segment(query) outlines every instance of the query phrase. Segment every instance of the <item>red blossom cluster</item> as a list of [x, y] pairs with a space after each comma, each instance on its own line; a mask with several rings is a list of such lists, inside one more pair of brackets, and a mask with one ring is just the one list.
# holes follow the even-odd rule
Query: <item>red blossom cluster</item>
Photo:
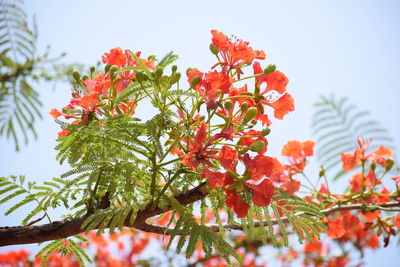
[[[213, 189], [222, 187], [226, 194], [226, 205], [237, 213], [239, 219], [248, 215], [249, 201], [259, 206], [267, 206], [271, 201], [277, 183], [282, 182], [278, 179], [270, 180], [273, 175], [278, 176], [283, 170], [281, 163], [275, 158], [265, 155], [268, 143], [266, 137], [269, 130], [259, 131], [251, 129], [258, 121], [264, 126], [270, 126], [271, 122], [264, 107], [271, 107], [276, 118], [281, 119], [288, 113], [294, 110], [294, 100], [286, 91], [288, 80], [283, 73], [270, 67], [262, 71], [261, 64], [257, 60], [263, 60], [267, 57], [263, 51], [252, 50], [248, 42], [237, 39], [233, 39], [216, 30], [212, 30], [212, 39], [211, 50], [217, 57], [218, 61], [209, 72], [204, 73], [197, 69], [188, 70], [188, 82], [194, 90], [198, 92], [208, 111], [214, 113], [224, 121], [224, 126], [215, 128], [210, 122], [191, 120], [193, 130], [197, 132], [193, 138], [182, 138], [181, 142], [187, 145], [181, 145], [173, 149], [174, 153], [181, 157], [181, 162], [192, 169], [197, 169], [208, 182], [209, 187]], [[244, 68], [253, 65], [254, 90], [248, 91], [249, 85], [245, 84], [238, 88], [233, 84], [248, 77], [240, 79], [244, 72]], [[279, 97], [272, 103], [269, 94], [276, 91]], [[252, 193], [252, 200], [246, 200], [244, 190]], [[238, 174], [239, 164], [245, 168], [243, 174]], [[265, 90], [259, 89], [265, 85]], [[230, 142], [230, 144], [221, 144], [224, 142]], [[253, 151], [258, 155], [252, 156]]]
[[[288, 159], [288, 164], [281, 163], [276, 157], [267, 156], [269, 127], [260, 130], [252, 129], [258, 124], [267, 127], [271, 125], [269, 114], [280, 120], [294, 109], [294, 100], [287, 90], [288, 78], [272, 64], [262, 68], [260, 61], [266, 59], [266, 54], [249, 46], [248, 42], [231, 37], [212, 29], [212, 42], [210, 49], [218, 61], [207, 73], [194, 68], [187, 71], [188, 90], [198, 96], [192, 103], [192, 112], [178, 104], [179, 125], [186, 127], [184, 135], [171, 142], [168, 150], [176, 156], [175, 161], [184, 169], [198, 174], [200, 179], [205, 179], [210, 190], [221, 189], [225, 194], [225, 204], [240, 218], [247, 217], [250, 205], [265, 207], [270, 204], [277, 188], [295, 195], [303, 182], [295, 176], [303, 173], [309, 157], [313, 156], [315, 143], [311, 141], [290, 141], [282, 147], [282, 155]], [[349, 172], [361, 165], [362, 171], [358, 171], [351, 176], [348, 190], [343, 194], [335, 194], [328, 189], [328, 185], [323, 185], [304, 198], [324, 211], [346, 205], [356, 205], [354, 209], [359, 211], [341, 210], [331, 213], [321, 222], [327, 226], [327, 236], [339, 243], [351, 243], [358, 249], [370, 248], [374, 249], [379, 246], [379, 236], [384, 235], [384, 245], [388, 245], [390, 238], [400, 229], [400, 214], [384, 217], [383, 206], [399, 200], [400, 177], [393, 177], [396, 189], [392, 193], [382, 178], [393, 166], [392, 151], [383, 146], [372, 152], [367, 153], [370, 142], [358, 138], [359, 147], [353, 153], [341, 155], [344, 170]], [[62, 116], [67, 119], [73, 118], [75, 123], [89, 124], [97, 116], [133, 115], [138, 104], [137, 98], [125, 99], [115, 104], [117, 97], [131, 85], [143, 82], [138, 70], [154, 71], [155, 67], [153, 60], [140, 58], [140, 52], [135, 53], [115, 47], [103, 55], [102, 60], [108, 67], [105, 72], [82, 80], [78, 76], [82, 90], [74, 93], [70, 103], [60, 111], [54, 109], [49, 113], [55, 118]], [[134, 266], [136, 258], [149, 243], [150, 237], [161, 238], [161, 235], [140, 234], [139, 240], [136, 233], [123, 232], [108, 239], [90, 233], [88, 238], [96, 247], [97, 263], [101, 266]], [[311, 243], [307, 242], [303, 247], [304, 266], [347, 266], [349, 259], [344, 255], [328, 257], [331, 246], [316, 239]], [[205, 259], [199, 242], [198, 247], [198, 258], [204, 266], [226, 266], [225, 260], [217, 256]], [[245, 259], [242, 266], [257, 266], [254, 254], [238, 249]], [[291, 248], [288, 253], [281, 257], [282, 263], [298, 259], [299, 252]], [[122, 260], [112, 256], [107, 249], [113, 241], [122, 255]], [[156, 223], [164, 226], [171, 218], [168, 213]], [[130, 238], [129, 248], [126, 252], [126, 243], [119, 238]], [[251, 75], [246, 77], [245, 67], [252, 67]], [[58, 136], [68, 136], [68, 130], [63, 130]], [[252, 84], [243, 82], [253, 77]], [[19, 259], [17, 255], [9, 258]]]
[[[129, 50], [123, 50], [119, 47], [111, 49], [109, 53], [104, 53], [102, 60], [106, 66], [106, 73], [100, 72], [93, 77], [85, 77], [81, 78], [79, 73], [75, 72], [74, 77], [81, 87], [80, 91], [73, 90], [71, 102], [60, 111], [56, 109], [50, 110], [50, 114], [54, 119], [62, 116], [66, 119], [74, 118], [74, 123], [79, 123], [88, 124], [95, 114], [102, 115], [131, 114], [135, 114], [136, 102], [135, 98], [122, 100], [114, 109], [100, 108], [109, 105], [120, 93], [134, 83], [136, 77], [137, 69], [143, 63], [150, 71], [155, 69], [153, 61], [142, 58], [139, 58], [141, 53], [140, 51], [134, 54]], [[64, 129], [57, 135], [62, 138], [68, 134], [68, 130]], [[141, 61], [139, 64], [136, 60], [133, 55]]]

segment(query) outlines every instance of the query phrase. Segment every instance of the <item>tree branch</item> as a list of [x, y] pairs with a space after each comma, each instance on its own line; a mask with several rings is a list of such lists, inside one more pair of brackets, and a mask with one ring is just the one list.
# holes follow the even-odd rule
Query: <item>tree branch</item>
[[[37, 243], [64, 238], [78, 234], [85, 231], [81, 227], [83, 223], [91, 214], [80, 217], [62, 221], [58, 221], [48, 224], [33, 226], [0, 227], [0, 246], [23, 244]], [[123, 226], [132, 227], [141, 230], [146, 231], [146, 219], [166, 212], [172, 209], [172, 207], [167, 207], [166, 209], [154, 208], [151, 202], [146, 208], [138, 212], [134, 223], [130, 225], [128, 219]], [[174, 196], [179, 203], [183, 205], [189, 205], [203, 198], [209, 193], [205, 183], [203, 183], [198, 186], [181, 194]]]
[[[364, 204], [351, 204], [347, 205], [338, 205], [327, 209], [321, 210], [321, 213], [327, 216], [334, 213], [342, 211], [357, 210], [361, 210], [364, 208]], [[148, 224], [144, 224], [140, 230], [160, 234], [171, 235], [173, 230], [174, 229], [168, 229], [164, 227]], [[400, 202], [389, 202], [387, 203], [382, 203], [378, 205], [371, 205], [365, 207], [368, 209], [372, 209], [381, 210], [387, 208], [400, 207]], [[226, 224], [221, 227], [230, 230], [243, 230], [242, 226], [235, 224]], [[219, 232], [221, 228], [217, 225], [205, 225], [215, 232]], [[254, 227], [259, 227], [263, 225], [266, 226], [269, 222], [264, 220], [262, 225], [259, 221], [254, 223]], [[289, 221], [287, 217], [282, 217], [281, 219], [283, 223], [288, 223]], [[272, 219], [271, 221], [273, 225], [277, 225], [278, 223], [277, 219]], [[300, 212], [295, 215], [304, 214], [308, 214], [305, 212]], [[177, 235], [181, 235], [181, 232], [178, 232]]]

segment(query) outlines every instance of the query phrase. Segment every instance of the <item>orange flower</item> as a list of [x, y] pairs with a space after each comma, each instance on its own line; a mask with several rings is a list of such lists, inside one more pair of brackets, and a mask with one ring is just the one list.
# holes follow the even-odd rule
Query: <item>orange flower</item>
[[241, 200], [240, 196], [236, 191], [235, 189], [224, 189], [224, 190], [226, 194], [226, 199], [225, 201], [226, 205], [236, 213], [238, 218], [242, 218], [246, 216], [247, 216], [249, 207], [249, 205]]
[[270, 106], [274, 109], [274, 117], [278, 119], [282, 120], [284, 116], [291, 112], [295, 110], [294, 105], [294, 100], [292, 96], [288, 93], [286, 93], [286, 94], [282, 96], [277, 100], [271, 103], [268, 102], [264, 103]]
[[264, 177], [269, 177], [273, 175], [274, 173], [278, 173], [282, 171], [282, 166], [280, 162], [275, 158], [262, 155], [258, 155], [253, 159], [246, 153], [242, 158], [242, 160], [246, 166], [246, 170], [250, 172], [250, 179], [254, 181], [258, 181]]
[[229, 146], [224, 145], [221, 150], [219, 154], [214, 158], [217, 159], [226, 170], [233, 170], [235, 169], [237, 164], [238, 164], [238, 151], [235, 149]]
[[313, 241], [310, 244], [307, 240], [303, 248], [303, 252], [306, 253], [314, 253], [318, 255], [324, 256], [323, 253], [323, 243], [315, 237], [314, 237]]
[[328, 229], [327, 233], [330, 238], [335, 239], [342, 237], [346, 232], [345, 228], [343, 226], [343, 217], [337, 217], [335, 220], [331, 221], [328, 222]]
[[206, 178], [208, 181], [208, 183], [207, 183], [210, 188], [215, 189], [219, 187], [224, 185], [224, 182], [226, 177], [226, 173], [222, 173], [208, 170], [209, 169], [204, 169], [200, 170], [201, 173], [203, 178]]
[[212, 31], [211, 29], [212, 39], [212, 44], [218, 48], [223, 51], [226, 51], [228, 48], [230, 44], [229, 40], [227, 36], [221, 32], [218, 31], [214, 29]]
[[258, 140], [260, 140], [264, 142], [265, 144], [265, 148], [258, 152], [259, 155], [264, 154], [267, 150], [268, 142], [265, 136], [261, 136], [261, 131], [252, 130], [252, 129], [246, 132], [241, 132], [240, 134], [244, 136], [254, 136], [253, 138], [251, 137], [244, 137], [240, 139], [239, 145], [249, 148], [250, 148], [253, 143]]
[[188, 153], [184, 155], [183, 159], [181, 160], [182, 164], [187, 166], [194, 170], [201, 164], [205, 167], [215, 167], [215, 165], [209, 160], [215, 157], [214, 156], [217, 152], [216, 150], [208, 149], [211, 144], [210, 142], [206, 142], [207, 135], [206, 134], [206, 126], [205, 122], [202, 122], [200, 128], [197, 133], [194, 139], [189, 141], [188, 148]]
[[295, 140], [291, 140], [293, 141], [288, 141], [288, 143], [283, 146], [282, 151], [282, 156], [285, 156], [297, 159], [299, 158], [303, 158], [308, 156], [312, 156], [314, 153], [313, 149], [316, 143], [310, 140], [303, 142], [302, 142]]
[[341, 159], [343, 164], [342, 168], [346, 171], [350, 171], [354, 169], [354, 167], [358, 166], [361, 162], [361, 155], [359, 150], [358, 149], [352, 154], [344, 154], [346, 153], [341, 154]]
[[275, 187], [271, 180], [267, 179], [264, 179], [260, 184], [256, 185], [248, 183], [244, 183], [244, 185], [248, 190], [252, 192], [253, 197], [252, 198], [254, 204], [260, 206], [264, 207], [269, 205], [272, 200], [273, 195], [275, 190]]
[[[289, 81], [285, 74], [277, 70], [274, 72], [256, 77], [256, 80], [260, 86], [264, 83], [268, 83], [265, 89], [261, 94], [262, 95], [273, 90], [279, 92], [277, 93], [282, 94], [286, 92], [286, 89]], [[253, 64], [253, 68], [254, 74], [259, 74], [263, 73], [263, 71], [259, 62], [254, 62]]]
[[126, 57], [123, 50], [119, 47], [117, 47], [112, 49], [111, 49], [109, 53], [104, 53], [103, 57], [102, 55], [102, 60], [104, 64], [113, 65], [115, 65], [119, 67], [126, 64]]

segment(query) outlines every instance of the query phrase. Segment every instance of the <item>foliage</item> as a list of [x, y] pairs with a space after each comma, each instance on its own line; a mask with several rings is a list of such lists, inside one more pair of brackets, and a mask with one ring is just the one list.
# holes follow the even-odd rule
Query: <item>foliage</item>
[[359, 110], [355, 104], [350, 103], [347, 98], [336, 99], [333, 95], [331, 97], [323, 96], [315, 105], [315, 112], [312, 119], [313, 134], [315, 135], [317, 144], [316, 149], [316, 154], [318, 159], [326, 170], [334, 169], [337, 173], [334, 177], [335, 180], [344, 174], [345, 172], [339, 168], [340, 164], [339, 156], [343, 153], [348, 153], [355, 150], [357, 146], [356, 140], [358, 136], [374, 140], [370, 148], [371, 151], [375, 149], [380, 145], [384, 145], [393, 150], [393, 140], [379, 122], [370, 118], [370, 112], [363, 110]]
[[22, 6], [23, 1], [15, 0], [2, 0], [0, 3], [0, 136], [5, 136], [7, 139], [12, 138], [16, 150], [20, 149], [21, 138], [23, 138], [25, 144], [29, 141], [31, 133], [37, 139], [37, 134], [34, 128], [34, 124], [37, 119], [42, 117], [40, 110], [42, 104], [39, 98], [39, 94], [34, 85], [42, 81], [59, 80], [64, 80], [65, 75], [79, 65], [67, 65], [58, 63], [64, 55], [57, 57], [50, 57], [48, 50], [42, 55], [38, 55], [36, 46], [37, 40], [37, 32], [34, 20], [33, 25], [29, 25], [27, 16]]
[[[206, 73], [191, 68], [186, 71], [187, 83], [182, 81], [176, 65], [170, 66], [178, 57], [171, 52], [159, 61], [154, 55], [143, 59], [140, 53], [115, 47], [102, 56], [104, 73], [92, 66], [87, 76], [76, 71], [72, 74], [78, 86], [73, 89], [71, 102], [60, 110], [53, 108], [50, 112], [62, 129], [58, 134], [57, 157], [61, 164], [66, 163], [72, 168], [58, 178], [40, 184], [29, 182], [26, 187], [24, 176], [0, 178], [0, 203], [26, 196], [7, 211], [6, 215], [29, 203], [36, 203], [35, 207], [21, 223], [30, 226], [46, 218], [51, 222], [47, 211], [62, 207], [68, 210], [67, 220], [58, 223], [66, 227], [72, 221], [81, 220], [80, 229], [75, 230], [76, 234], [83, 232], [97, 245], [96, 263], [101, 266], [122, 266], [138, 264], [133, 248], [138, 248], [138, 254], [148, 245], [148, 235], [154, 235], [161, 243], [165, 237], [165, 248], [184, 254], [192, 263], [207, 266], [233, 264], [256, 267], [255, 258], [260, 247], [272, 245], [283, 250], [291, 244], [294, 235], [304, 246], [304, 261], [306, 265], [322, 263], [344, 266], [347, 256], [319, 258], [321, 251], [313, 246], [324, 232], [342, 246], [349, 241], [360, 250], [370, 247], [376, 248], [379, 236], [383, 236], [386, 245], [399, 225], [400, 217], [383, 214], [397, 212], [399, 205], [399, 177], [393, 178], [396, 189], [391, 191], [383, 185], [383, 180], [394, 164], [391, 150], [383, 145], [367, 153], [371, 141], [358, 137], [358, 146], [353, 153], [340, 155], [344, 171], [351, 172], [360, 165], [362, 170], [351, 176], [349, 189], [342, 194], [330, 190], [326, 174], [323, 169], [316, 184], [312, 183], [304, 173], [309, 157], [314, 154], [314, 141], [289, 141], [281, 150], [286, 162], [267, 155], [268, 135], [271, 130], [271, 116], [281, 120], [294, 109], [294, 100], [287, 90], [288, 78], [271, 63], [262, 69], [260, 61], [265, 59], [265, 52], [251, 48], [248, 42], [230, 39], [220, 31], [212, 30], [212, 43], [209, 47], [218, 62]], [[78, 241], [68, 237], [52, 241], [41, 250], [41, 263], [50, 262], [59, 254], [67, 254], [71, 262], [82, 264], [87, 255], [84, 249], [86, 240], [77, 234]], [[132, 250], [121, 260], [105, 257], [103, 238], [107, 230], [115, 239], [127, 235], [131, 239]], [[291, 255], [295, 258], [295, 249], [290, 246]], [[307, 190], [306, 194], [299, 194], [301, 188]], [[126, 227], [145, 231], [139, 233]], [[117, 246], [124, 247], [122, 240]], [[1, 233], [8, 231], [0, 228]]]

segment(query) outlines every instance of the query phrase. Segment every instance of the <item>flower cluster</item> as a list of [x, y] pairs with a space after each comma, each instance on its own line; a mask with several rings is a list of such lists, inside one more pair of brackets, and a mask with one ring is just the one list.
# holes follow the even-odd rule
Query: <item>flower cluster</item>
[[[193, 90], [199, 94], [200, 98], [199, 111], [203, 103], [208, 114], [208, 118], [202, 121], [189, 120], [193, 130], [198, 132], [193, 138], [181, 138], [181, 144], [174, 148], [174, 152], [181, 157], [181, 162], [193, 170], [198, 170], [203, 178], [206, 178], [211, 189], [222, 187], [226, 195], [226, 205], [237, 213], [238, 218], [246, 217], [250, 202], [256, 205], [264, 207], [270, 203], [277, 183], [282, 182], [278, 179], [272, 180], [272, 176], [278, 176], [283, 170], [282, 164], [275, 158], [265, 155], [268, 143], [266, 137], [269, 132], [269, 128], [260, 131], [252, 129], [259, 121], [262, 126], [270, 126], [271, 122], [267, 113], [269, 107], [276, 118], [281, 119], [287, 114], [294, 110], [294, 101], [290, 94], [286, 92], [288, 78], [273, 65], [269, 65], [263, 70], [258, 60], [265, 60], [266, 56], [264, 51], [255, 50], [249, 46], [249, 43], [239, 39], [230, 38], [218, 31], [212, 30], [212, 43], [209, 47], [219, 61], [206, 73], [196, 69], [187, 70], [188, 82]], [[247, 66], [253, 66], [253, 74], [248, 77], [243, 77]], [[253, 84], [243, 83], [237, 88], [237, 83], [253, 77]], [[213, 124], [212, 115], [217, 115], [220, 119], [218, 125]], [[251, 200], [247, 198], [245, 191], [252, 194]], [[243, 173], [239, 174], [239, 168], [244, 168]], [[274, 94], [276, 99], [271, 99]]]
[[[167, 144], [173, 143], [168, 150], [178, 156], [178, 160], [185, 166], [207, 180], [209, 188], [214, 189], [221, 187], [226, 195], [226, 205], [237, 213], [239, 218], [246, 216], [251, 203], [265, 208], [271, 201], [278, 183], [286, 192], [294, 193], [298, 188], [291, 176], [277, 159], [266, 155], [268, 142], [266, 138], [270, 130], [271, 121], [269, 115], [273, 114], [274, 118], [281, 119], [294, 109], [294, 100], [287, 90], [288, 78], [272, 64], [262, 69], [260, 61], [267, 59], [264, 51], [252, 49], [248, 42], [235, 38], [229, 38], [221, 32], [212, 29], [211, 51], [216, 57], [218, 62], [206, 73], [196, 69], [187, 69], [188, 93], [194, 94], [191, 107], [183, 107], [176, 99], [161, 106], [176, 106], [180, 119], [179, 124], [186, 128], [185, 132]], [[94, 68], [90, 72], [90, 77], [81, 77], [79, 73], [74, 73], [74, 77], [80, 86], [80, 90], [74, 90], [69, 104], [60, 111], [53, 108], [50, 113], [54, 118], [62, 117], [75, 120], [71, 124], [87, 125], [94, 120], [116, 116], [133, 116], [140, 100], [148, 97], [157, 107], [158, 95], [163, 95], [162, 99], [170, 99], [165, 93], [180, 77], [174, 68], [170, 77], [166, 76], [161, 67], [156, 68], [152, 56], [148, 59], [140, 58], [140, 52], [135, 53], [115, 47], [102, 56], [102, 62], [106, 64], [105, 73], [99, 72], [94, 75]], [[129, 90], [137, 86], [142, 89], [140, 93], [131, 95]], [[68, 127], [59, 133], [59, 137], [66, 137], [69, 132]], [[265, 129], [255, 129], [258, 123]], [[248, 77], [246, 73], [246, 67], [250, 67]], [[243, 174], [238, 172], [244, 168]]]
[[[54, 119], [62, 116], [66, 119], [75, 119], [73, 123], [82, 123], [87, 125], [97, 115], [113, 116], [117, 114], [135, 114], [136, 102], [135, 98], [127, 99], [121, 99], [117, 96], [137, 80], [136, 76], [137, 70], [143, 65], [151, 70], [155, 70], [154, 62], [151, 60], [140, 58], [141, 52], [134, 53], [129, 50], [123, 50], [119, 47], [111, 49], [109, 53], [105, 52], [102, 58], [103, 63], [106, 64], [106, 73], [100, 72], [93, 76], [94, 68], [91, 68], [91, 77], [83, 76], [82, 78], [78, 72], [74, 72], [73, 75], [81, 90], [74, 90], [69, 104], [60, 111], [56, 109], [50, 110], [50, 114]], [[65, 129], [59, 132], [59, 137], [65, 137], [69, 131]], [[118, 103], [112, 103], [118, 99]]]

